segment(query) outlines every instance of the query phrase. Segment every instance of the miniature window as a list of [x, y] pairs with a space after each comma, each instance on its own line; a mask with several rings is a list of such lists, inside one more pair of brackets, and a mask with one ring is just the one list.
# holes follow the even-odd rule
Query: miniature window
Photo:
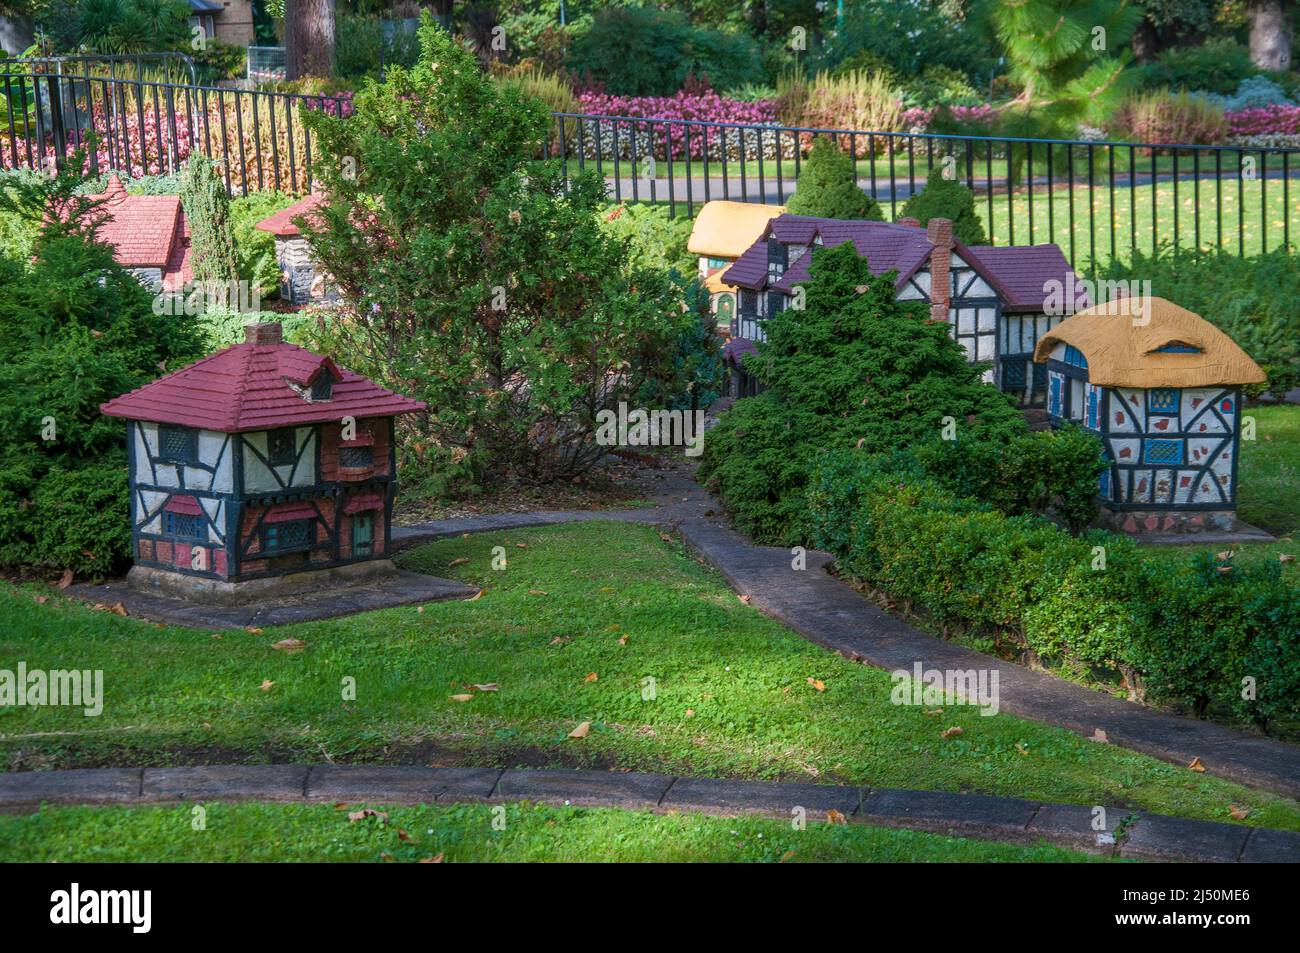
[[196, 463], [198, 458], [197, 443], [198, 432], [192, 428], [167, 425], [161, 425], [159, 431], [159, 439], [160, 457], [164, 460], [176, 463]]
[[293, 428], [285, 428], [268, 432], [268, 462], [271, 467], [291, 466], [296, 458], [296, 436]]
[[1020, 389], [1026, 385], [1026, 369], [1024, 360], [1005, 360], [1002, 365], [1002, 381], [1004, 387]]
[[166, 511], [163, 515], [163, 524], [164, 532], [168, 535], [181, 538], [201, 540], [206, 538], [204, 520], [201, 515], [181, 513]]
[[1196, 346], [1180, 341], [1172, 341], [1154, 350], [1158, 353], [1201, 353], [1202, 349]]
[[758, 308], [758, 293], [751, 290], [742, 290], [740, 294], [740, 308], [742, 315], [753, 316], [757, 314]]
[[776, 292], [769, 292], [767, 295], [767, 301], [768, 315], [773, 316], [778, 314], [784, 309], [786, 302], [786, 296]]
[[316, 401], [325, 401], [330, 399], [332, 394], [332, 378], [328, 372], [321, 372], [312, 383], [310, 392], [311, 400]]
[[707, 259], [707, 267], [711, 269], [722, 268], [726, 268], [732, 264], [732, 260], [727, 258], [709, 257]]
[[1147, 439], [1145, 443], [1145, 462], [1151, 464], [1181, 464], [1183, 460], [1183, 444], [1181, 440]]
[[289, 550], [303, 547], [310, 542], [312, 519], [302, 519], [263, 525], [263, 549], [268, 552]]
[[1073, 346], [1067, 345], [1065, 350], [1064, 359], [1066, 363], [1075, 366], [1082, 368], [1087, 368], [1088, 364], [1086, 359], [1082, 352]]
[[1179, 413], [1180, 395], [1181, 391], [1173, 388], [1163, 388], [1161, 389], [1153, 389], [1148, 391], [1148, 411], [1153, 414], [1162, 414], [1175, 415]]
[[340, 466], [344, 468], [356, 469], [367, 468], [373, 465], [373, 448], [369, 446], [357, 446], [353, 447], [341, 447], [340, 452]]

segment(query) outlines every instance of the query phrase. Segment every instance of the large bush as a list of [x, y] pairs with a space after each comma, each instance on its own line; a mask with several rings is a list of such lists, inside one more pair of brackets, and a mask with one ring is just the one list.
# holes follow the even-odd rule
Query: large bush
[[662, 377], [682, 327], [696, 319], [667, 275], [630, 264], [627, 245], [606, 233], [598, 219], [605, 187], [593, 172], [566, 179], [559, 162], [533, 162], [550, 122], [544, 105], [482, 75], [469, 52], [427, 21], [421, 30], [422, 58], [414, 70], [391, 69], [384, 84], [369, 83], [355, 97], [356, 112], [345, 120], [316, 113], [307, 118], [326, 155], [353, 157], [356, 169], [337, 161], [317, 163], [331, 200], [308, 237], [314, 256], [335, 279], [343, 301], [325, 328], [329, 345], [344, 363], [430, 405], [428, 416], [405, 419], [410, 450], [421, 456], [409, 472], [449, 483], [508, 477], [543, 480], [572, 476], [590, 466], [604, 451], [593, 443], [597, 413], [637, 394], [647, 381]]
[[818, 217], [848, 220], [883, 220], [883, 213], [878, 202], [858, 186], [852, 159], [830, 139], [822, 138], [815, 142], [798, 178], [795, 193], [785, 205], [789, 213]]
[[1278, 249], [1243, 259], [1230, 250], [1197, 251], [1181, 250], [1165, 245], [1153, 255], [1135, 251], [1131, 262], [1112, 262], [1102, 272], [1103, 279], [1150, 280], [1152, 292], [1198, 314], [1224, 331], [1260, 365], [1269, 378], [1266, 384], [1247, 388], [1252, 395], [1266, 390], [1278, 396], [1300, 385], [1300, 309], [1295, 308], [1300, 296], [1300, 261], [1285, 249]]
[[760, 395], [739, 401], [706, 436], [702, 474], [720, 494], [742, 530], [758, 538], [782, 543], [801, 539], [806, 503], [801, 496], [814, 458], [820, 450], [861, 446], [883, 449], [905, 446], [940, 434], [946, 423], [955, 425], [958, 439], [1005, 436], [1023, 431], [1025, 424], [1007, 397], [981, 381], [982, 367], [968, 363], [963, 349], [951, 339], [944, 324], [931, 322], [922, 304], [896, 301], [893, 272], [875, 276], [850, 243], [835, 249], [815, 247], [805, 310], [786, 310], [766, 321], [767, 341], [744, 363], [767, 387]]
[[817, 62], [820, 67], [837, 69], [884, 66], [901, 79], [920, 76], [928, 67], [942, 66], [957, 71], [977, 82], [985, 83], [997, 68], [996, 48], [991, 41], [991, 33], [980, 11], [972, 10], [965, 20], [955, 20], [942, 5], [890, 2], [845, 3], [844, 29], [819, 54]]
[[1225, 95], [1234, 94], [1243, 80], [1260, 72], [1251, 60], [1249, 50], [1231, 38], [1210, 39], [1203, 44], [1175, 47], [1164, 51], [1158, 55], [1155, 62], [1141, 68], [1142, 84], [1148, 88], [1170, 88], [1210, 92]]
[[0, 197], [0, 214], [16, 214], [36, 222], [55, 212], [35, 242], [33, 258], [0, 258], [0, 408], [7, 423], [5, 440], [0, 446], [0, 565], [41, 564], [100, 574], [121, 567], [129, 557], [130, 529], [126, 515], [125, 443], [123, 423], [100, 415], [100, 403], [143, 385], [201, 352], [199, 334], [189, 318], [153, 314], [152, 294], [114, 261], [111, 248], [94, 240], [94, 222], [101, 214], [93, 201], [75, 194], [76, 178], [70, 172], [57, 179], [22, 183]]
[[583, 79], [600, 83], [612, 93], [642, 96], [666, 96], [678, 91], [689, 76], [707, 80], [714, 88], [723, 89], [753, 79], [757, 48], [748, 36], [693, 26], [682, 11], [642, 7], [611, 6], [598, 11], [587, 31], [573, 42], [568, 55], [568, 68]]
[[915, 217], [923, 227], [934, 217], [952, 220], [954, 237], [968, 245], [981, 245], [987, 242], [982, 222], [976, 212], [974, 195], [972, 191], [956, 179], [947, 179], [933, 168], [923, 189], [909, 198], [903, 206], [899, 217]]

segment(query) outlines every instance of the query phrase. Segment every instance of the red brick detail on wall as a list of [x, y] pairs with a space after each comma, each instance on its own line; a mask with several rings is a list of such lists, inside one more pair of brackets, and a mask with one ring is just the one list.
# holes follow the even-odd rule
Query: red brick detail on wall
[[350, 517], [344, 517], [340, 524], [339, 541], [339, 558], [344, 559], [348, 559], [352, 558], [352, 521]]
[[223, 578], [227, 578], [229, 574], [228, 569], [228, 558], [225, 549], [216, 549], [213, 560], [213, 567], [217, 575]]
[[356, 420], [356, 440], [350, 441], [350, 445], [363, 445], [368, 442], [372, 449], [373, 466], [366, 468], [342, 468], [339, 464], [339, 451], [342, 444], [342, 423], [328, 423], [321, 426], [321, 480], [327, 482], [351, 482], [389, 475], [389, 459], [390, 447], [388, 418], [381, 417]]
[[173, 563], [176, 567], [187, 569], [191, 568], [192, 555], [193, 547], [189, 544], [176, 544], [174, 548], [174, 556]]
[[173, 559], [173, 544], [169, 541], [157, 541], [155, 549], [156, 555], [156, 561], [163, 563], [171, 563]]
[[138, 541], [138, 558], [143, 561], [154, 561], [155, 557], [155, 545], [153, 540], [142, 539]]

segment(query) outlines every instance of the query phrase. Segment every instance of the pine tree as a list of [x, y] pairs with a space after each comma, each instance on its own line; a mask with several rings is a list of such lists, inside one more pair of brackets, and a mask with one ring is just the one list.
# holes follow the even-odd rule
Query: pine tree
[[203, 154], [191, 155], [182, 179], [180, 196], [191, 234], [191, 261], [195, 282], [207, 286], [224, 284], [238, 280], [237, 248], [230, 213], [230, 202], [224, 183], [212, 161]]
[[987, 243], [982, 222], [976, 213], [974, 193], [955, 179], [948, 179], [934, 172], [927, 181], [923, 190], [909, 198], [903, 207], [900, 216], [914, 218], [924, 227], [933, 218], [945, 218], [953, 221], [953, 233], [958, 240], [968, 245], [979, 245]]
[[883, 213], [878, 203], [858, 187], [852, 161], [831, 139], [819, 138], [815, 142], [797, 180], [796, 191], [787, 204], [787, 210], [794, 214], [833, 219], [883, 221]]
[[1080, 123], [1100, 124], [1129, 89], [1133, 76], [1127, 68], [1133, 56], [1126, 46], [1144, 13], [1135, 0], [1004, 0], [996, 5], [993, 15], [999, 37], [1005, 50], [1011, 76], [1023, 86], [1021, 94], [1006, 107], [1005, 124], [1009, 131], [1072, 137]]

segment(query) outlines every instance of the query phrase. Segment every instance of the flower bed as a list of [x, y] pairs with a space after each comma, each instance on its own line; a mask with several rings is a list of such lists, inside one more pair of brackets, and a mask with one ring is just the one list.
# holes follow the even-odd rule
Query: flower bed
[[1300, 134], [1300, 106], [1280, 105], [1271, 105], [1226, 113], [1229, 135], [1235, 139], [1250, 137]]

